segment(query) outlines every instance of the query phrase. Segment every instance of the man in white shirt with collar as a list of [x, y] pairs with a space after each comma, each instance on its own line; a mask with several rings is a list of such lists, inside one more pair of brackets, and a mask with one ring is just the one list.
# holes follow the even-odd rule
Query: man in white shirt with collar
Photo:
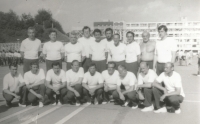
[[[102, 99], [101, 96], [103, 92], [103, 80], [102, 75], [98, 72], [96, 71], [96, 67], [95, 63], [91, 63], [89, 67], [88, 73], [87, 71], [84, 75], [84, 78], [82, 83], [83, 87], [83, 93], [85, 97], [87, 100], [88, 104], [101, 104], [102, 103]], [[97, 103], [95, 103], [95, 96], [97, 100]], [[91, 100], [91, 103], [90, 102]]]
[[85, 58], [85, 52], [81, 43], [77, 42], [77, 34], [75, 32], [71, 32], [70, 35], [70, 43], [66, 44], [64, 48], [65, 50], [65, 60], [67, 63], [67, 70], [70, 70], [71, 69], [72, 61], [74, 60], [78, 60], [81, 67], [82, 63], [82, 62]]
[[102, 71], [106, 70], [107, 56], [108, 58], [107, 44], [106, 42], [102, 40], [101, 35], [101, 30], [97, 29], [96, 28], [93, 32], [95, 39], [95, 41], [91, 42], [90, 49], [90, 57], [92, 61], [92, 62], [96, 64], [96, 69], [98, 72], [102, 73]]
[[24, 58], [23, 63], [23, 70], [24, 74], [28, 71], [30, 71], [30, 64], [33, 62], [38, 62], [38, 55], [41, 45], [41, 41], [39, 39], [35, 38], [35, 28], [31, 27], [29, 27], [28, 30], [28, 38], [26, 38], [26, 39], [22, 41], [20, 49], [22, 58]]
[[85, 54], [85, 57], [87, 57], [83, 60], [82, 65], [84, 69], [84, 72], [87, 72], [89, 68], [89, 66], [91, 62], [91, 60], [89, 56], [90, 52], [90, 46], [91, 42], [94, 42], [95, 41], [94, 37], [91, 37], [91, 33], [90, 35], [91, 30], [88, 26], [84, 26], [82, 30], [83, 34], [83, 37], [79, 38], [78, 41], [78, 42], [82, 44]]
[[125, 51], [126, 45], [120, 42], [120, 35], [118, 34], [114, 34], [114, 39], [113, 37], [114, 42], [110, 44], [109, 48], [108, 49], [109, 55], [111, 55], [111, 60], [116, 63], [116, 70], [118, 66], [121, 65], [125, 65]]
[[27, 88], [26, 88], [23, 77], [22, 77], [20, 73], [17, 72], [17, 70], [18, 68], [16, 63], [12, 63], [9, 65], [10, 73], [6, 74], [3, 79], [3, 97], [5, 98], [7, 106], [11, 107], [12, 105], [12, 103], [11, 103], [14, 98], [17, 98], [15, 99], [19, 100], [19, 106], [24, 107], [26, 107]]
[[[182, 83], [180, 74], [174, 71], [174, 64], [170, 62], [167, 62], [165, 65], [165, 72], [161, 73], [159, 77], [156, 80], [154, 84], [153, 82], [153, 94], [155, 101], [155, 108], [158, 109], [153, 112], [158, 113], [163, 113], [167, 112], [167, 111], [166, 107], [162, 106], [164, 105], [164, 102], [168, 107], [172, 107], [171, 110], [173, 110], [174, 109], [176, 114], [181, 114], [180, 103], [182, 103], [185, 96], [184, 92], [183, 91]], [[161, 84], [161, 82], [164, 82], [165, 87], [164, 88]]]
[[[46, 94], [50, 100], [51, 103], [53, 103], [52, 105], [56, 105], [56, 104], [60, 105], [65, 102], [63, 99], [67, 93], [66, 82], [66, 78], [64, 70], [61, 69], [61, 66], [59, 62], [53, 62], [52, 65], [52, 69], [49, 70], [46, 75]], [[56, 101], [54, 102], [54, 94], [56, 97]]]
[[64, 47], [62, 42], [58, 41], [57, 40], [57, 32], [55, 30], [51, 30], [49, 34], [50, 40], [51, 41], [49, 41], [45, 43], [44, 42], [43, 51], [44, 59], [46, 59], [46, 71], [50, 70], [52, 67], [52, 63], [55, 62], [59, 62], [61, 66], [62, 69], [62, 60], [64, 57]]
[[76, 106], [79, 106], [81, 103], [81, 99], [83, 96], [83, 92], [82, 83], [84, 75], [84, 71], [82, 67], [80, 67], [79, 62], [78, 60], [73, 60], [75, 61], [72, 61], [71, 65], [71, 69], [66, 72], [67, 85], [68, 91], [66, 97], [64, 97], [64, 99], [67, 98], [67, 100], [69, 100], [72, 105], [74, 101], [76, 102]]
[[126, 67], [122, 65], [119, 65], [118, 68], [119, 75], [117, 79], [117, 91], [114, 95], [113, 97], [116, 101], [117, 99], [119, 103], [120, 104], [125, 107], [126, 106], [128, 105], [134, 109], [138, 108], [138, 101], [137, 94], [136, 90], [133, 89], [135, 89], [135, 85], [137, 81], [136, 77], [135, 76], [132, 72], [127, 71]]
[[137, 90], [139, 95], [145, 94], [144, 95], [144, 104], [145, 108], [144, 108], [140, 111], [146, 112], [155, 110], [154, 109], [154, 108], [152, 104], [153, 103], [152, 98], [153, 98], [152, 85], [157, 77], [157, 74], [153, 71], [155, 70], [149, 69], [149, 66], [147, 62], [141, 62], [140, 65], [140, 72], [138, 76], [138, 81]]
[[24, 76], [25, 83], [29, 91], [28, 96], [28, 101], [33, 105], [37, 103], [39, 99], [39, 107], [43, 107], [44, 106], [43, 102], [44, 104], [45, 92], [46, 88], [44, 82], [45, 84], [45, 74], [43, 69], [39, 69], [39, 67], [38, 63], [31, 63], [31, 70], [25, 73]]
[[[167, 32], [168, 30], [166, 26], [164, 25], [162, 25], [158, 27], [159, 38], [160, 37], [161, 39], [160, 40], [156, 42], [155, 54], [154, 59], [154, 64], [153, 69], [157, 71], [156, 72], [159, 76], [163, 71], [164, 73], [165, 63], [170, 62], [174, 63], [175, 61], [177, 48], [177, 44], [175, 40], [173, 38], [167, 37]], [[156, 70], [155, 68], [156, 66]]]

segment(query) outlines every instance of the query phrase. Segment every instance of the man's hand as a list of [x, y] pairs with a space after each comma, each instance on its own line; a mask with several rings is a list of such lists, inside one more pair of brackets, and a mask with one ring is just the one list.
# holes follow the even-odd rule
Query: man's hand
[[60, 94], [59, 89], [59, 87], [55, 87], [52, 89], [56, 94]]
[[32, 87], [32, 85], [27, 85], [27, 88], [30, 90]]
[[120, 94], [120, 99], [124, 101], [125, 99], [124, 95], [122, 94]]
[[164, 89], [163, 93], [164, 91], [164, 95], [165, 94], [169, 93], [167, 91], [167, 89]]
[[163, 94], [160, 98], [160, 101], [164, 101], [164, 100], [166, 96], [164, 95]]
[[19, 100], [20, 100], [20, 96], [16, 95], [15, 94], [15, 98]]
[[15, 93], [19, 93], [19, 87], [16, 87], [15, 92]]
[[39, 94], [37, 94], [37, 96], [39, 99], [43, 99], [43, 96]]
[[80, 94], [76, 91], [74, 91], [74, 93], [76, 97], [80, 97]]
[[95, 89], [89, 89], [89, 91], [90, 95], [94, 95]]

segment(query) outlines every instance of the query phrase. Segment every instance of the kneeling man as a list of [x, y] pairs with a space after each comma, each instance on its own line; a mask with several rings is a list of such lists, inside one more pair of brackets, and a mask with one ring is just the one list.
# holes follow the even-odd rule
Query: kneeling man
[[[175, 109], [175, 113], [177, 114], [181, 113], [180, 107], [180, 103], [182, 103], [185, 96], [184, 92], [183, 91], [182, 83], [180, 74], [174, 71], [174, 64], [170, 62], [169, 62], [165, 64], [165, 72], [161, 73], [159, 77], [158, 77], [153, 85], [154, 86], [153, 90], [153, 94], [155, 101], [155, 106], [157, 110], [153, 111], [156, 113], [163, 113], [167, 112], [167, 110], [165, 106], [164, 108], [164, 104], [165, 102], [166, 106], [172, 107], [172, 109]], [[161, 84], [161, 82], [164, 82], [165, 87], [164, 88]]]

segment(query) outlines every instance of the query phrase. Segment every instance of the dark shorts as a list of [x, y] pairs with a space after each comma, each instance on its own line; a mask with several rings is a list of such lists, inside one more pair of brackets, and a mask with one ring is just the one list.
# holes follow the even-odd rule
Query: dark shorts
[[200, 58], [198, 58], [198, 64], [200, 67]]

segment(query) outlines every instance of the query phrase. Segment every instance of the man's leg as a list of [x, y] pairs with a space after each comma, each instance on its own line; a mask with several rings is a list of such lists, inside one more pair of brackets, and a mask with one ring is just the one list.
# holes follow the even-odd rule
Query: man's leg
[[90, 102], [91, 100], [91, 95], [90, 95], [88, 90], [84, 88], [83, 89], [83, 94], [84, 98], [88, 101], [86, 102]]
[[112, 93], [116, 90], [110, 90], [106, 92], [104, 90], [103, 95], [103, 97], [104, 101], [109, 102], [110, 100], [109, 96], [112, 95], [114, 94]]
[[71, 64], [73, 63], [70, 62], [65, 63], [67, 64], [66, 69], [67, 71], [71, 69]]
[[19, 93], [15, 93], [18, 94], [19, 94], [21, 98], [20, 97], [19, 103], [23, 105], [26, 105], [27, 99], [28, 90], [26, 86], [22, 86], [20, 89]]
[[50, 60], [46, 60], [46, 71], [47, 73], [49, 69], [50, 70], [52, 67], [52, 63], [54, 63]]
[[40, 84], [42, 85], [39, 85], [39, 94], [43, 96], [43, 99], [39, 100], [43, 103], [44, 103], [45, 97], [46, 88], [44, 84]]
[[127, 92], [129, 93], [125, 94], [132, 103], [133, 106], [137, 106], [139, 101], [136, 95], [137, 95], [137, 92], [135, 91], [130, 91], [132, 92]]
[[103, 88], [99, 88], [101, 89], [97, 89], [95, 92], [95, 95], [99, 104], [103, 103], [102, 102], [102, 98], [101, 97], [103, 93]]
[[180, 107], [180, 103], [184, 102], [183, 101], [183, 97], [180, 95], [175, 95], [167, 97], [166, 97], [165, 101], [169, 103], [175, 110], [178, 110]]
[[50, 100], [51, 103], [54, 103], [54, 99], [53, 95], [54, 93], [52, 89], [48, 88], [46, 88], [46, 95], [47, 95], [49, 100]]
[[156, 72], [158, 76], [163, 72], [164, 72], [165, 64], [166, 63], [158, 63], [158, 61], [156, 67], [157, 65], [156, 70]]
[[3, 96], [5, 99], [8, 106], [11, 106], [11, 103], [14, 98], [15, 97], [11, 95], [6, 93], [3, 91]]
[[90, 62], [91, 64], [91, 59], [90, 58], [86, 58], [82, 63], [83, 69], [84, 67], [84, 72], [87, 72], [89, 67]]
[[152, 88], [143, 88], [144, 96], [145, 97], [144, 102], [144, 106], [147, 107], [151, 106], [152, 104], [152, 99], [153, 93]]
[[152, 89], [155, 103], [155, 108], [158, 109], [162, 108], [163, 106], [163, 102], [160, 101], [160, 98], [163, 94], [164, 93], [160, 90], [156, 88], [154, 88]]
[[60, 102], [63, 104], [65, 100], [64, 99], [64, 98], [67, 94], [67, 90], [68, 92], [67, 88], [63, 88], [61, 89], [60, 90]]
[[[37, 102], [38, 98], [33, 94], [30, 92], [28, 94], [28, 100], [31, 104], [32, 102], [32, 105]], [[37, 92], [39, 91], [35, 90], [33, 91]]]

